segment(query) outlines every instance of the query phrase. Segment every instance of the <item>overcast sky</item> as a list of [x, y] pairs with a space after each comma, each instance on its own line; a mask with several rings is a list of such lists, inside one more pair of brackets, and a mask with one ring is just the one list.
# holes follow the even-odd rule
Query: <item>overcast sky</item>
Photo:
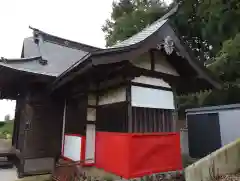
[[[32, 26], [48, 33], [68, 39], [88, 44], [99, 47], [104, 47], [105, 45], [104, 35], [101, 28], [106, 19], [110, 17], [112, 0], [0, 0], [0, 43], [0, 57], [12, 58], [16, 58], [20, 57], [23, 40], [26, 37], [31, 36], [32, 31], [27, 27]], [[5, 115], [10, 114], [13, 118], [15, 103], [10, 101], [0, 101], [0, 120], [3, 120]]]

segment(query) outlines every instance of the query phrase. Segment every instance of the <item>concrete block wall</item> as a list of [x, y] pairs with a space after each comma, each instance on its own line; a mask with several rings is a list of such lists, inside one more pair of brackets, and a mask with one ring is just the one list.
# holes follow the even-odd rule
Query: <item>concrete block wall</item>
[[180, 132], [181, 149], [182, 155], [185, 155], [189, 156], [189, 152], [188, 139], [188, 129], [184, 128], [186, 129], [181, 129]]
[[240, 139], [237, 140], [225, 146], [205, 157], [201, 159], [195, 163], [189, 166], [185, 169], [185, 175], [186, 181], [207, 181], [211, 180], [212, 177], [214, 177], [237, 172], [240, 171]]

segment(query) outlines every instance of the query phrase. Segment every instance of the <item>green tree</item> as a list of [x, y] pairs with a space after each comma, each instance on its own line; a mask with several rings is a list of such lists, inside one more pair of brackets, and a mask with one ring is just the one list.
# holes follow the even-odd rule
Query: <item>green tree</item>
[[235, 37], [225, 41], [221, 44], [223, 45], [221, 49], [218, 53], [214, 58], [214, 62], [207, 67], [214, 72], [224, 84], [222, 90], [214, 90], [206, 91], [198, 93], [191, 95], [184, 96], [180, 96], [179, 101], [181, 114], [186, 108], [195, 107], [215, 105], [231, 104], [240, 102], [240, 93], [239, 95], [240, 89], [240, 32]]
[[10, 121], [10, 115], [8, 113], [6, 116], [5, 114], [4, 121]]
[[239, 87], [240, 83], [240, 68], [239, 64], [240, 58], [240, 0], [175, 0], [168, 8], [162, 1], [154, 0], [121, 0], [117, 3], [113, 2], [113, 9], [110, 20], [109, 18], [103, 27], [106, 37], [106, 45], [110, 46], [131, 36], [139, 31], [159, 18], [177, 3], [181, 5], [176, 15], [171, 18], [171, 22], [181, 37], [185, 42], [193, 51], [198, 59], [206, 62], [208, 68], [224, 82], [224, 87], [220, 90], [210, 90], [188, 95], [178, 97], [180, 104], [180, 111], [190, 107], [195, 107], [207, 105], [214, 105], [235, 103], [240, 101]]
[[220, 50], [224, 41], [233, 37], [240, 31], [240, 20], [239, 22], [240, 14], [240, 4], [239, 0], [178, 0], [174, 0], [180, 4], [180, 8], [177, 14], [172, 21], [175, 25], [180, 34], [184, 40], [194, 51], [196, 56], [200, 58], [211, 61], [214, 59], [210, 59], [215, 56]]
[[105, 34], [106, 46], [110, 46], [118, 42], [118, 41], [122, 41], [130, 37], [134, 34], [140, 31], [145, 27], [158, 19], [165, 14], [167, 10], [167, 6], [162, 1], [158, 0], [121, 0], [118, 2], [113, 2], [112, 9], [111, 18], [107, 19], [102, 29]]
[[224, 41], [223, 44], [222, 48], [216, 56], [214, 62], [207, 67], [211, 70], [223, 81], [231, 84], [240, 85], [240, 33], [238, 33], [234, 38]]

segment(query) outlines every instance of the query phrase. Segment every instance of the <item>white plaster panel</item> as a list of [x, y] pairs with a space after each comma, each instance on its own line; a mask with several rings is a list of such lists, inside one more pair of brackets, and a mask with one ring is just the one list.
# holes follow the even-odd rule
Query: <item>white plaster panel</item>
[[81, 137], [75, 136], [65, 135], [64, 146], [64, 152], [63, 156], [70, 159], [74, 161], [80, 161], [81, 157], [80, 154], [81, 156]]
[[151, 108], [168, 109], [174, 109], [174, 99], [173, 92], [169, 91], [162, 90], [156, 89], [147, 88], [143, 87], [133, 86], [131, 87], [132, 101], [131, 99], [132, 106], [141, 107]]
[[230, 143], [234, 141], [239, 138], [240, 138], [240, 130], [239, 132], [240, 124], [240, 110], [226, 110], [224, 111], [220, 111], [219, 114], [219, 118], [221, 137], [222, 145], [225, 145]]
[[94, 108], [87, 108], [87, 120], [90, 121], [96, 121], [96, 109]]
[[135, 78], [131, 81], [133, 82], [146, 84], [151, 85], [164, 87], [168, 88], [171, 88], [171, 86], [166, 82], [162, 79], [155, 78], [144, 76], [140, 76]]
[[86, 163], [94, 163], [95, 161], [95, 133], [96, 135], [95, 130], [95, 125], [93, 124], [87, 124], [86, 131], [86, 154], [85, 152], [86, 158]]
[[106, 91], [104, 94], [99, 97], [99, 100], [98, 105], [102, 105], [115, 103], [125, 101], [126, 99], [126, 88], [124, 87], [120, 87], [122, 88], [119, 88], [111, 90]]
[[88, 105], [96, 105], [97, 104], [96, 95], [94, 94], [89, 94], [88, 97]]
[[179, 75], [174, 67], [168, 62], [167, 63], [166, 57], [165, 57], [158, 52], [156, 52], [154, 53], [155, 63], [155, 71], [164, 73], [173, 75], [178, 76], [179, 76]]

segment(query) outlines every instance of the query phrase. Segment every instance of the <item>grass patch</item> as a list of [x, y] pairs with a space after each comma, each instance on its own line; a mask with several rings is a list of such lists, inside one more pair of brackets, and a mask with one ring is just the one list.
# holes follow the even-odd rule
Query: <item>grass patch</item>
[[14, 123], [13, 121], [8, 121], [10, 122], [2, 122], [0, 125], [0, 138], [5, 138], [3, 139], [11, 138], [13, 133], [13, 129]]

